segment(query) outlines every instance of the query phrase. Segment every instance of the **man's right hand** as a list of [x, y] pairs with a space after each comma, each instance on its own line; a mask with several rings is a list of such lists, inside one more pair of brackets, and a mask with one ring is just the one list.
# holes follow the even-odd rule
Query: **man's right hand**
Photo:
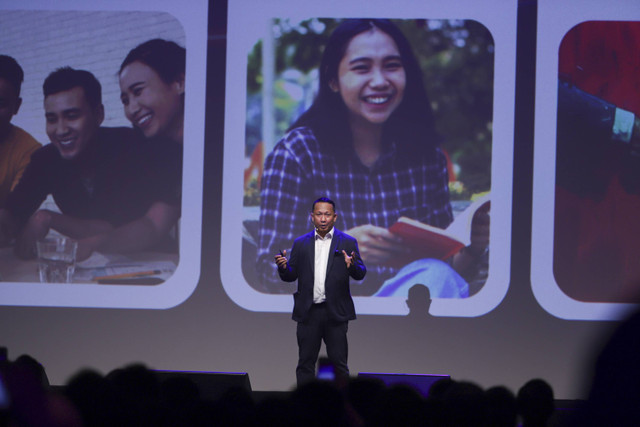
[[288, 251], [284, 250], [279, 253], [279, 254], [275, 255], [275, 262], [279, 269], [282, 270], [286, 270], [287, 268], [287, 261], [286, 254], [287, 252]]
[[355, 227], [345, 232], [356, 239], [358, 243], [360, 255], [365, 264], [383, 264], [393, 256], [408, 253], [408, 248], [400, 237], [392, 233], [385, 228], [368, 224]]

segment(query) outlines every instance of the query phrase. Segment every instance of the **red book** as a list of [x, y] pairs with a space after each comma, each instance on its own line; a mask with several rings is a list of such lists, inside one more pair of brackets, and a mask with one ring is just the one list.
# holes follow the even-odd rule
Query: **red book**
[[446, 259], [452, 256], [465, 246], [465, 243], [459, 240], [455, 236], [448, 234], [446, 230], [431, 226], [406, 217], [401, 217], [389, 230], [393, 233], [402, 237], [406, 243], [411, 249], [411, 255], [412, 259], [429, 258]]
[[447, 229], [438, 228], [407, 217], [402, 217], [388, 229], [394, 234], [401, 236], [410, 250], [409, 254], [401, 254], [389, 260], [388, 265], [399, 268], [417, 259], [432, 258], [444, 260], [456, 254], [464, 247], [470, 245], [471, 223], [475, 212], [480, 208], [490, 202], [488, 193], [475, 201], [455, 218]]

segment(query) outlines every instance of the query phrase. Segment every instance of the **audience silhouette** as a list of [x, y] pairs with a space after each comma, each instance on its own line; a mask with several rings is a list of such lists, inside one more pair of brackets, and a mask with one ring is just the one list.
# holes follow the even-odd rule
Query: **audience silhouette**
[[445, 378], [433, 384], [425, 397], [411, 385], [397, 384], [387, 386], [380, 380], [368, 377], [352, 378], [345, 382], [317, 380], [300, 386], [290, 392], [268, 393], [259, 399], [245, 388], [230, 387], [213, 400], [204, 396], [189, 376], [162, 377], [139, 362], [116, 369], [106, 375], [90, 369], [84, 369], [72, 376], [65, 386], [50, 386], [43, 366], [31, 356], [23, 355], [12, 361], [0, 361], [0, 427], [105, 427], [110, 426], [207, 427], [211, 426], [360, 427], [404, 426], [409, 427], [444, 427], [629, 426], [640, 426], [640, 411], [637, 404], [640, 399], [640, 371], [634, 359], [640, 340], [640, 312], [618, 329], [606, 346], [597, 361], [591, 394], [585, 404], [575, 408], [569, 417], [552, 417], [555, 411], [553, 388], [543, 379], [533, 379], [524, 384], [516, 395], [505, 386], [495, 386], [484, 390], [477, 384]]
[[546, 426], [548, 421], [555, 410], [553, 390], [547, 382], [541, 379], [532, 379], [522, 386], [517, 393], [517, 402], [518, 412], [522, 418], [522, 427], [542, 427]]
[[503, 386], [495, 386], [486, 390], [485, 394], [487, 401], [487, 419], [488, 425], [495, 427], [514, 427], [517, 425], [518, 415], [516, 397], [512, 391]]
[[583, 411], [579, 411], [575, 426], [585, 427], [610, 426], [623, 427], [640, 426], [640, 365], [637, 358], [640, 351], [640, 310], [633, 314], [616, 329], [599, 354], [595, 363], [590, 392]]

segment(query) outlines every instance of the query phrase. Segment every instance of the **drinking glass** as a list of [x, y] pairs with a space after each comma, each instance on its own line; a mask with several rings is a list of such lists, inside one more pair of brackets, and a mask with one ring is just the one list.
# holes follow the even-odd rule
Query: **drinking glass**
[[64, 237], [50, 237], [37, 242], [37, 248], [38, 262], [40, 281], [44, 283], [71, 283], [75, 269], [77, 246], [77, 241]]

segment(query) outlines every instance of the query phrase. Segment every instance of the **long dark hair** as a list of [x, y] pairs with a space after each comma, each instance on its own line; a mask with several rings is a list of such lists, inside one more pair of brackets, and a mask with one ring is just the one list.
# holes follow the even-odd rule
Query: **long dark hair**
[[413, 156], [417, 151], [422, 152], [436, 147], [441, 139], [435, 130], [433, 114], [423, 83], [422, 72], [407, 39], [397, 26], [387, 19], [349, 19], [342, 22], [332, 33], [323, 53], [319, 73], [319, 88], [318, 93], [311, 107], [300, 116], [288, 130], [304, 126], [312, 128], [324, 152], [337, 153], [347, 144], [352, 145], [352, 137], [348, 119], [348, 112], [340, 94], [332, 91], [329, 83], [338, 79], [338, 68], [351, 40], [357, 35], [375, 27], [390, 36], [396, 44], [402, 60], [406, 76], [406, 85], [402, 102], [383, 126], [383, 142], [393, 141], [397, 144], [399, 154], [408, 157]]

